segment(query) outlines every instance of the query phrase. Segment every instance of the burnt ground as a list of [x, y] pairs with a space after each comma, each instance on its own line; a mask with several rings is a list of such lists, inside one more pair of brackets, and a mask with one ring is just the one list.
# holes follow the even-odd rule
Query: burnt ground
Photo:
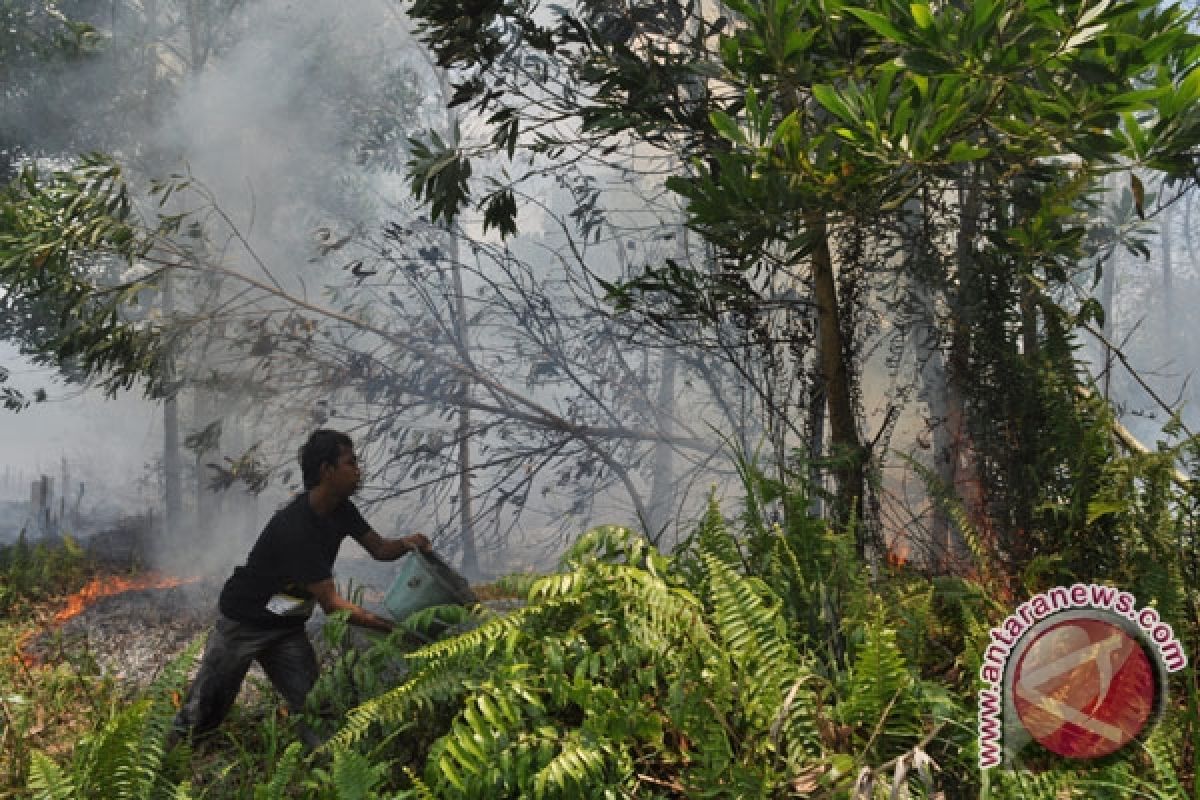
[[[207, 632], [216, 616], [216, 601], [224, 579], [204, 578], [165, 588], [133, 589], [99, 598], [75, 616], [60, 624], [49, 624], [26, 647], [26, 654], [40, 661], [59, 661], [65, 656], [94, 663], [101, 673], [134, 691], [148, 686], [196, 638]], [[357, 602], [378, 613], [387, 614], [382, 604], [383, 593], [373, 586], [360, 583], [354, 593]], [[506, 612], [522, 605], [521, 601], [505, 598], [487, 598], [482, 603], [493, 611]], [[318, 608], [308, 626], [309, 635], [321, 651], [319, 631], [324, 622], [324, 616]], [[261, 681], [247, 680], [242, 692], [252, 692], [265, 681], [265, 676], [255, 664], [249, 677], [260, 677]], [[369, 644], [369, 639], [360, 635], [351, 638], [359, 645]]]
[[[64, 623], [50, 623], [24, 648], [27, 655], [47, 663], [67, 658], [94, 664], [99, 671], [134, 692], [149, 685], [193, 640], [207, 632], [215, 619], [217, 598], [226, 576], [209, 575], [164, 588], [133, 589], [101, 597]], [[85, 541], [88, 559], [101, 573], [133, 579], [145, 568], [141, 555], [146, 552], [154, 535], [150, 519], [132, 518]], [[352, 600], [375, 612], [388, 615], [383, 603], [385, 591], [396, 574], [397, 565], [356, 557], [340, 559], [335, 569], [340, 585]], [[318, 608], [308, 626], [310, 636], [321, 651], [319, 630], [325, 618]], [[253, 692], [266, 681], [261, 669], [255, 664], [249, 676], [263, 679], [246, 681], [242, 692]], [[498, 611], [511, 610], [511, 601], [488, 599], [484, 604]], [[359, 635], [354, 642], [364, 645], [367, 640]]]
[[29, 654], [49, 661], [57, 653], [67, 653], [95, 663], [102, 673], [130, 686], [143, 687], [151, 683], [169, 663], [212, 624], [220, 584], [209, 581], [198, 581], [167, 588], [134, 589], [100, 598], [81, 612], [62, 624], [46, 628], [29, 647]]

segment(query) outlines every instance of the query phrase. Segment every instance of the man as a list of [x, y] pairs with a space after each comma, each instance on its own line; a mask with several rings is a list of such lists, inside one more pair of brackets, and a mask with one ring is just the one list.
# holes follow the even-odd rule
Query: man
[[[387, 632], [394, 624], [338, 595], [331, 570], [344, 536], [355, 538], [376, 560], [391, 561], [415, 549], [428, 551], [431, 543], [421, 534], [385, 540], [369, 526], [350, 499], [359, 486], [360, 474], [351, 439], [344, 433], [323, 429], [314, 431], [299, 453], [305, 491], [272, 516], [251, 550], [244, 565], [236, 568], [219, 595], [219, 617], [210, 633], [200, 667], [175, 722], [170, 744], [187, 734], [198, 735], [213, 730], [225, 717], [232, 707], [251, 662], [257, 660], [294, 715], [303, 710], [306, 697], [318, 677], [317, 659], [303, 627], [316, 603], [327, 613], [349, 611], [349, 623]], [[301, 736], [310, 747], [318, 742], [310, 729], [301, 728]]]

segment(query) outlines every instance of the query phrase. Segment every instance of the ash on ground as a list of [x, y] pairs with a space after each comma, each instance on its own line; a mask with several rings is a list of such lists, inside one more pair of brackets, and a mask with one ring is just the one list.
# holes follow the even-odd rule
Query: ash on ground
[[196, 637], [206, 632], [214, 621], [218, 583], [199, 581], [165, 588], [135, 589], [101, 598], [58, 627], [42, 632], [37, 647], [45, 658], [56, 651], [73, 654], [94, 661], [103, 674], [124, 683], [142, 687], [149, 685]]
[[[222, 582], [215, 579], [207, 579], [165, 588], [135, 589], [103, 597], [58, 627], [45, 630], [30, 647], [31, 654], [44, 661], [58, 660], [65, 655], [94, 662], [102, 673], [135, 690], [147, 687], [198, 637], [208, 632], [217, 615], [216, 605]], [[507, 613], [525, 604], [520, 600], [497, 598], [484, 601], [482, 605], [493, 612]], [[379, 613], [387, 613], [381, 603], [382, 593], [368, 589], [356, 598], [365, 606]], [[307, 626], [310, 637], [320, 650], [319, 630], [326, 620], [319, 608]], [[255, 684], [266, 682], [259, 665], [253, 664], [243, 692], [253, 692]], [[359, 646], [368, 646], [371, 640], [364, 636], [353, 639]], [[190, 671], [193, 676], [198, 664], [198, 656]]]

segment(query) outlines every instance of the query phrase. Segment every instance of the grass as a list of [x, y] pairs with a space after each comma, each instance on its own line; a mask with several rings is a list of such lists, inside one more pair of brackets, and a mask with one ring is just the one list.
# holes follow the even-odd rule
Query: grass
[[[26, 798], [31, 751], [40, 750], [58, 764], [70, 764], [77, 742], [113, 719], [134, 700], [146, 695], [146, 687], [124, 684], [104, 676], [88, 653], [75, 642], [46, 636], [65, 595], [78, 590], [97, 572], [66, 544], [62, 551], [22, 543], [23, 553], [0, 550], [0, 577], [8, 603], [0, 608], [0, 800]], [[261, 796], [264, 783], [280, 773], [288, 746], [297, 740], [293, 720], [282, 710], [282, 703], [265, 679], [252, 671], [234, 709], [213, 738], [172, 751], [162, 768], [162, 777], [172, 785], [188, 782], [193, 797], [219, 799]], [[391, 637], [380, 647], [364, 650], [341, 619], [333, 619], [316, 643], [322, 662], [322, 674], [310, 700], [327, 714], [306, 720], [326, 733], [350, 708], [381, 691], [407, 647], [403, 636]], [[1180, 782], [1186, 790], [1192, 786], [1191, 753], [1182, 757], [1198, 727], [1194, 697], [1189, 697], [1187, 681], [1194, 677], [1191, 670], [1174, 677], [1172, 699], [1175, 706], [1162, 733], [1177, 733], [1160, 752], [1178, 764]], [[287, 782], [286, 796], [325, 797], [333, 767], [319, 754]], [[522, 597], [534, 576], [512, 575], [473, 589], [484, 602]], [[391, 742], [385, 752], [393, 764], [420, 765], [426, 753], [420, 744], [430, 738], [418, 730], [406, 730], [407, 744]], [[37, 659], [31, 659], [27, 644], [38, 636]], [[1141, 763], [1136, 774], [1154, 775], [1151, 763]], [[346, 586], [342, 591], [354, 597], [362, 587]], [[960, 720], [962, 725], [972, 727], [975, 720]], [[1187, 796], [1200, 799], [1200, 788]], [[1015, 796], [1010, 791], [993, 796]]]
[[[54, 637], [54, 615], [64, 607], [64, 598], [79, 591], [100, 572], [70, 539], [57, 544], [29, 543], [23, 539], [0, 551], [0, 800], [28, 797], [30, 753], [40, 751], [59, 764], [68, 764], [79, 740], [100, 729], [145, 692], [146, 687], [121, 683], [105, 675], [79, 642]], [[236, 705], [215, 735], [192, 746], [181, 747], [168, 756], [163, 776], [174, 782], [189, 781], [194, 797], [254, 797], [256, 787], [273, 774], [288, 745], [296, 740], [293, 721], [265, 677], [251, 670]], [[365, 662], [346, 632], [346, 626], [333, 625], [316, 643], [323, 663], [321, 689], [329, 705], [344, 713], [350, 698], [379, 688], [370, 684], [380, 665]], [[351, 598], [361, 595], [362, 587], [342, 587]]]
[[20, 615], [9, 612], [0, 615], [0, 781], [0, 798], [21, 797], [27, 776], [29, 753], [38, 748], [55, 758], [67, 754], [80, 736], [94, 728], [122, 698], [121, 689], [112, 680], [101, 675], [94, 662], [85, 655], [50, 646], [46, 657], [34, 658], [29, 649], [33, 639], [49, 625], [57, 605], [50, 600], [27, 604]]

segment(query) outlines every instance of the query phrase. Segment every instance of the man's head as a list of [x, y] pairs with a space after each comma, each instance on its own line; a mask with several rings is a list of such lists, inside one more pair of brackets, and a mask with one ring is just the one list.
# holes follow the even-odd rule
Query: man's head
[[348, 496], [357, 488], [358, 470], [351, 438], [344, 433], [328, 429], [315, 430], [301, 449], [299, 455], [304, 485], [306, 489], [314, 489], [326, 478], [335, 484], [331, 487]]

